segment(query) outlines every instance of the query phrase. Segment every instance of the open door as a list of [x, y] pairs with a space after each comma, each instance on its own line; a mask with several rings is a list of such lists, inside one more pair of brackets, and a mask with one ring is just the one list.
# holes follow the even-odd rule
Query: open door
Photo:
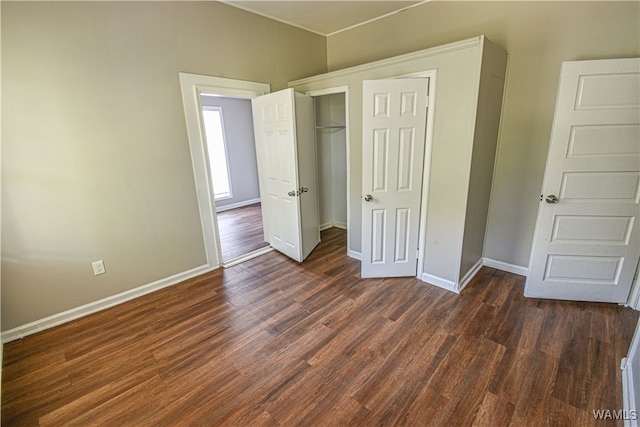
[[552, 133], [525, 292], [528, 297], [623, 303], [627, 301], [640, 254], [640, 236], [638, 224], [640, 188], [640, 58], [614, 60], [563, 62]]
[[258, 166], [265, 238], [273, 248], [297, 261], [303, 261], [320, 241], [316, 166], [315, 135], [312, 98], [295, 92], [291, 88], [252, 99], [255, 138]]
[[425, 78], [363, 81], [363, 147], [362, 256], [361, 277], [387, 277], [416, 276], [417, 270], [419, 225], [423, 174], [429, 79]]

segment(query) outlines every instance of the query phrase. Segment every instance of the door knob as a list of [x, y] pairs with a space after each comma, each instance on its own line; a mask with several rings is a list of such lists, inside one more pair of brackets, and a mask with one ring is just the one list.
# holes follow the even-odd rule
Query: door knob
[[554, 195], [548, 195], [545, 200], [547, 203], [551, 204], [555, 204], [559, 202], [559, 199]]
[[292, 197], [296, 196], [296, 192], [295, 191], [291, 191], [287, 194], [291, 197]]
[[373, 199], [373, 197], [369, 194], [368, 194], [364, 196], [364, 200], [367, 202], [371, 202]]

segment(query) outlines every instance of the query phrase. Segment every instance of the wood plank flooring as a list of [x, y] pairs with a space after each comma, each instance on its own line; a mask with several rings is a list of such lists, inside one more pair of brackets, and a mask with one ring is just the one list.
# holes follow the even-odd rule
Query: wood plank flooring
[[269, 244], [265, 242], [263, 228], [261, 208], [261, 204], [257, 203], [243, 207], [217, 213], [219, 231], [223, 260], [227, 262], [256, 250], [269, 246]]
[[410, 278], [388, 279], [360, 279], [359, 262], [345, 256], [345, 231], [332, 228], [323, 232], [323, 242], [301, 265], [273, 252], [224, 270], [219, 270], [41, 333], [5, 345], [2, 392], [2, 426], [205, 426], [238, 425], [249, 426], [444, 425], [507, 426], [623, 425], [620, 421], [595, 421], [593, 409], [621, 409], [620, 360], [625, 355], [639, 314], [616, 305], [536, 300], [523, 298], [524, 278], [485, 267], [460, 296]]

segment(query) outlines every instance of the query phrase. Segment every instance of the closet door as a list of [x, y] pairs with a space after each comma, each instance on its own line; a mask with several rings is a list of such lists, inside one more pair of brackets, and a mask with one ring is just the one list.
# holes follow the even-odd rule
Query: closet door
[[[311, 235], [308, 216], [315, 211], [315, 222], [317, 225], [317, 186], [315, 180], [315, 150], [306, 150], [306, 145], [314, 141], [303, 141], [304, 147], [299, 151], [297, 136], [299, 132], [297, 128], [295, 100], [301, 95], [294, 93], [293, 89], [286, 89], [252, 99], [254, 127], [263, 215], [265, 238], [273, 248], [297, 261], [302, 261], [311, 251], [319, 239], [312, 245], [306, 235]], [[313, 182], [300, 182], [299, 159], [303, 165], [313, 164]], [[307, 127], [314, 122], [312, 115], [309, 119], [301, 120], [302, 126]], [[302, 175], [310, 180], [307, 167]], [[316, 227], [318, 237], [320, 227]], [[300, 201], [305, 196], [305, 202]]]
[[417, 275], [418, 242], [424, 155], [428, 98], [428, 79], [395, 79], [385, 80], [363, 81], [363, 183], [362, 222], [362, 277], [382, 277], [413, 276]]

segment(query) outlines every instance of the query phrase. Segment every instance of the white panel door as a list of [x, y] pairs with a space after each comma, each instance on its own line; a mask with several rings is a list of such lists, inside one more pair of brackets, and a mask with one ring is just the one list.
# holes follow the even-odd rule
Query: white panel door
[[302, 261], [301, 228], [299, 194], [297, 147], [295, 125], [294, 89], [286, 89], [252, 99], [254, 122], [254, 129], [260, 179], [261, 197], [265, 235], [266, 239], [272, 247], [295, 260]]
[[640, 188], [640, 59], [622, 59], [618, 60], [580, 61], [563, 63], [549, 151], [525, 292], [525, 296], [532, 297], [623, 303], [627, 301], [640, 253], [640, 236], [638, 224]]
[[417, 256], [427, 109], [428, 99], [428, 79], [392, 79], [394, 80], [363, 81], [363, 190], [362, 213], [362, 277], [384, 277], [415, 276], [417, 272]]

